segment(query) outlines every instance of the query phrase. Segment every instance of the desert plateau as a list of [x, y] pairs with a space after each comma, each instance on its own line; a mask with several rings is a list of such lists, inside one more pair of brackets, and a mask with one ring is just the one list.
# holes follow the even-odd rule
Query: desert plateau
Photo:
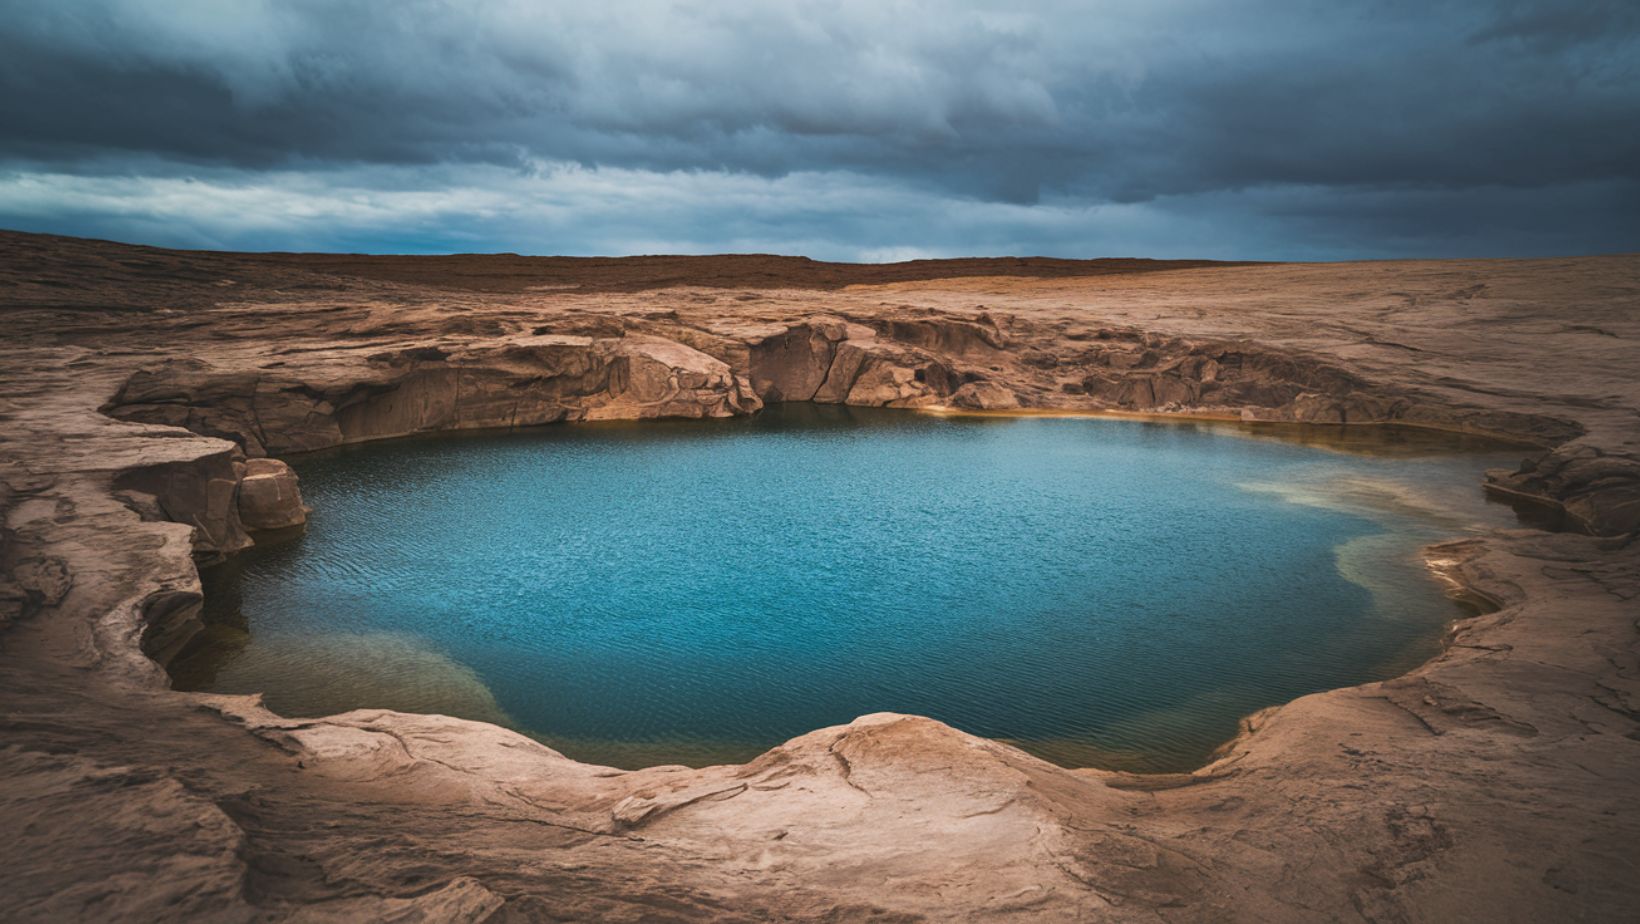
[[[884, 920], [971, 917], [1208, 920], [1601, 918], [1635, 902], [1640, 679], [1640, 391], [1639, 258], [1238, 265], [953, 261], [876, 268], [717, 257], [575, 262], [502, 257], [386, 259], [191, 253], [10, 233], [3, 237], [4, 671], [4, 865], [10, 911], [29, 917], [511, 920], [538, 917]], [[307, 516], [283, 456], [341, 444], [461, 428], [514, 428], [569, 421], [750, 415], [777, 401], [983, 412], [1102, 412], [1364, 427], [1395, 423], [1516, 440], [1523, 462], [1485, 475], [1484, 489], [1542, 510], [1558, 528], [1504, 528], [1429, 548], [1431, 562], [1477, 609], [1453, 625], [1440, 655], [1397, 678], [1311, 695], [1252, 716], [1217, 758], [1190, 773], [1144, 774], [1062, 767], [919, 716], [877, 713], [799, 736], [744, 764], [621, 771], [575, 762], [519, 734], [479, 722], [370, 709], [297, 720], [273, 714], [254, 697], [172, 692], [163, 666], [201, 627], [199, 564], [235, 554]]]

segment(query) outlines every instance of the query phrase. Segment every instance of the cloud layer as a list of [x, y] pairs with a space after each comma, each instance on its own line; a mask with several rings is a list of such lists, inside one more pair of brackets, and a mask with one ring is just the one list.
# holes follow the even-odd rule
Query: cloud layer
[[1113, 0], [1097, 3], [842, 2], [838, 3], [606, 3], [402, 1], [0, 0], [0, 225], [191, 246], [608, 253], [767, 250], [849, 259], [988, 253], [1292, 258], [1640, 251], [1640, 7], [1630, 1], [1376, 0], [1346, 6], [1290, 1]]

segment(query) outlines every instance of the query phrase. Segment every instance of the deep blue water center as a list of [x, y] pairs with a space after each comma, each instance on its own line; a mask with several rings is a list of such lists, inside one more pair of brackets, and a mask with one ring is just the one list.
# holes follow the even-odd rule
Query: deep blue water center
[[881, 710], [927, 715], [1067, 764], [1170, 771], [1199, 765], [1248, 712], [1304, 694], [1399, 672], [1433, 652], [1442, 626], [1460, 613], [1421, 564], [1419, 545], [1499, 517], [1477, 500], [1476, 472], [1495, 458], [1376, 436], [1370, 454], [1246, 436], [1233, 428], [1083, 419], [980, 419], [805, 406], [776, 407], [751, 420], [559, 426], [521, 433], [398, 441], [333, 451], [296, 461], [312, 517], [305, 534], [206, 574], [212, 629], [174, 668], [179, 687], [265, 694], [272, 709], [299, 716], [374, 706], [443, 713], [507, 723], [578, 759], [621, 766], [744, 760], [795, 735]]

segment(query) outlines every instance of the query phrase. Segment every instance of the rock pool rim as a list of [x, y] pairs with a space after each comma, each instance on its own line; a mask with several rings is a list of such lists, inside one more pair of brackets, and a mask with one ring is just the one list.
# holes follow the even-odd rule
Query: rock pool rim
[[[1370, 447], [1345, 445], [1363, 436], [1368, 443], [1399, 433], [1433, 441], [1451, 439], [1467, 445], [1432, 449], [1452, 453], [1480, 452], [1489, 449], [1545, 453], [1561, 443], [1506, 432], [1401, 420], [1367, 420], [1348, 423], [1251, 419], [1225, 414], [1104, 409], [1045, 408], [977, 409], [940, 405], [868, 408], [931, 417], [1005, 421], [1015, 419], [1101, 420], [1186, 427], [1206, 425], [1221, 433], [1245, 439], [1269, 439], [1320, 450], [1372, 456], [1381, 455]], [[569, 419], [549, 423], [514, 426], [452, 427], [356, 439], [324, 447], [281, 452], [277, 458], [298, 461], [324, 457], [359, 446], [428, 439], [490, 438], [539, 431], [564, 426], [591, 427], [638, 427], [656, 424], [709, 425], [747, 419], [762, 413], [762, 409], [738, 417]], [[1510, 491], [1479, 480], [1476, 487], [1527, 506], [1554, 505], [1553, 499], [1518, 491]], [[796, 401], [767, 403], [764, 409], [784, 404], [809, 405], [817, 402]], [[264, 530], [258, 534], [283, 533], [287, 530]], [[823, 407], [848, 408], [852, 406], [818, 404]]]
[[[301, 276], [301, 287], [272, 291], [290, 277], [241, 267], [177, 283], [178, 255], [157, 254], [166, 287], [130, 285], [78, 256], [116, 246], [57, 241], [17, 256], [17, 322], [17, 367], [6, 381], [18, 502], [29, 506], [13, 547], [65, 563], [56, 575], [21, 574], [44, 602], [25, 606], [7, 682], [15, 703], [40, 719], [11, 725], [15, 738], [44, 757], [16, 768], [33, 781], [60, 765], [79, 775], [115, 767], [184, 791], [179, 813], [144, 787], [70, 792], [42, 833], [85, 861], [19, 884], [25, 908], [72, 909], [76, 890], [125, 880], [117, 899], [130, 917], [162, 917], [181, 906], [202, 917], [282, 917], [348, 908], [364, 918], [465, 907], [557, 908], [572, 916], [649, 913], [662, 895], [680, 917], [986, 917], [1004, 895], [1018, 917], [1052, 921], [1104, 915], [1274, 921], [1312, 915], [1596, 917], [1633, 907], [1636, 817], [1604, 811], [1637, 780], [1624, 736], [1635, 727], [1594, 682], [1629, 691], [1629, 671], [1588, 653], [1590, 644], [1632, 646], [1633, 614], [1604, 585], [1635, 590], [1632, 492], [1605, 474], [1637, 469], [1632, 305], [1640, 259], [1427, 262], [1234, 269], [1094, 285], [940, 284], [905, 292], [782, 293], [753, 303], [686, 292], [641, 298], [475, 297]], [[799, 738], [754, 766], [605, 775], [492, 725], [371, 711], [295, 723], [242, 699], [176, 695], [137, 645], [148, 599], [196, 596], [188, 516], [155, 517], [114, 495], [115, 472], [160, 464], [185, 477], [231, 478], [229, 444], [153, 418], [134, 428], [93, 414], [131, 371], [174, 357], [195, 357], [278, 401], [384, 380], [362, 364], [371, 351], [495, 341], [522, 325], [626, 324], [630, 330], [726, 330], [728, 351], [811, 314], [847, 314], [859, 322], [970, 309], [977, 297], [1021, 318], [1018, 343], [1075, 362], [1097, 328], [1126, 325], [1189, 338], [1233, 336], [1358, 367], [1386, 386], [1469, 409], [1470, 423], [1522, 411], [1584, 424], [1583, 436], [1513, 483], [1576, 507], [1603, 539], [1506, 528], [1477, 539], [1462, 575], [1509, 603], [1501, 614], [1466, 621], [1447, 654], [1392, 680], [1295, 699], [1246, 738], [1233, 764], [1154, 793], [1121, 793], [1108, 772], [1069, 772], [928, 720], [868, 720]], [[1064, 370], [1022, 362], [1002, 373], [1034, 390], [1024, 404], [1063, 405], [1048, 379]], [[162, 839], [153, 853], [115, 850], [138, 834], [84, 840], [124, 816]], [[24, 829], [11, 846], [14, 871], [45, 856]], [[1608, 326], [1614, 338], [1542, 323], [1548, 317]], [[162, 863], [185, 843], [204, 847], [185, 871]], [[299, 417], [265, 418], [287, 450]], [[51, 271], [77, 284], [52, 290], [26, 281]], [[1477, 702], [1514, 721], [1470, 722]], [[188, 256], [189, 269], [225, 269], [215, 257]], [[217, 274], [241, 281], [235, 290], [208, 287]], [[1557, 796], [1555, 813], [1534, 812], [1546, 792]], [[794, 770], [814, 786], [778, 788]], [[775, 861], [752, 874], [741, 857]], [[33, 787], [7, 788], [12, 806]]]
[[[1424, 434], [1433, 439], [1444, 437], [1476, 441], [1476, 448], [1515, 449], [1541, 452], [1550, 450], [1564, 442], [1487, 429], [1402, 420], [1368, 420], [1341, 422], [1271, 420], [1208, 412], [1137, 411], [1112, 408], [1079, 409], [1073, 408], [1035, 408], [985, 409], [938, 405], [929, 405], [902, 409], [915, 413], [941, 417], [1011, 419], [1100, 419], [1180, 425], [1205, 424], [1222, 426], [1222, 432], [1247, 438], [1265, 436], [1297, 442], [1305, 435], [1381, 432], [1394, 433], [1398, 431]], [[1304, 444], [1315, 448], [1351, 451], [1350, 447], [1322, 441]]]
[[[1458, 456], [1511, 449], [1542, 449], [1543, 444], [1522, 438], [1462, 428], [1395, 421], [1327, 422], [1251, 420], [1229, 415], [1086, 409], [1023, 408], [996, 410], [933, 406], [870, 409], [942, 418], [1102, 420], [1122, 424], [1194, 428], [1204, 426], [1215, 435], [1300, 446], [1310, 450], [1371, 457], [1433, 454]], [[1262, 707], [1239, 718], [1236, 732], [1219, 743], [1196, 765], [1180, 770], [1127, 769], [1038, 758], [1073, 772], [1086, 771], [1109, 775], [1115, 788], [1157, 789], [1212, 777], [1215, 766], [1232, 757], [1239, 746], [1259, 729], [1265, 718], [1301, 698], [1391, 680], [1414, 672], [1446, 655], [1462, 624], [1498, 611], [1508, 604], [1468, 579], [1462, 566], [1482, 547], [1481, 539], [1460, 537], [1426, 542], [1417, 550], [1417, 560], [1438, 586], [1438, 593], [1454, 605], [1456, 613], [1428, 632], [1433, 647], [1426, 657], [1401, 663], [1380, 677], [1318, 689]], [[511, 427], [443, 428], [357, 440], [308, 451], [283, 453], [293, 461], [329, 457], [365, 445], [381, 448], [399, 441], [492, 439], [544, 431], [562, 424], [579, 424], [591, 429], [633, 429], [655, 425], [689, 427], [742, 423], [761, 414], [763, 407], [749, 414], [717, 418], [667, 418], [576, 420]], [[557, 750], [540, 732], [482, 719], [463, 720], [498, 727], [584, 766], [622, 773], [677, 767], [697, 768], [750, 766], [797, 738], [829, 728], [841, 728], [874, 716], [926, 717], [908, 713], [878, 711], [855, 717], [851, 722], [806, 731], [776, 743], [745, 760], [696, 764], [657, 761], [619, 767], [578, 760]], [[244, 552], [275, 548], [299, 539], [307, 529], [306, 523], [281, 529], [248, 531], [256, 544], [194, 568], [219, 567]], [[1484, 480], [1476, 484], [1491, 501], [1512, 507], [1527, 527], [1559, 530], [1526, 520], [1532, 498], [1512, 498], [1491, 492]], [[263, 693], [225, 693], [177, 690], [185, 695], [224, 699], [247, 699], [264, 710]], [[286, 721], [319, 721], [349, 713], [395, 711], [365, 706], [326, 714], [279, 716]], [[159, 662], [170, 682], [169, 664], [186, 646]], [[976, 735], [995, 744], [1017, 747], [1010, 739]], [[1410, 437], [1414, 445], [1394, 447], [1395, 437]], [[816, 402], [798, 401], [764, 406], [811, 405]]]

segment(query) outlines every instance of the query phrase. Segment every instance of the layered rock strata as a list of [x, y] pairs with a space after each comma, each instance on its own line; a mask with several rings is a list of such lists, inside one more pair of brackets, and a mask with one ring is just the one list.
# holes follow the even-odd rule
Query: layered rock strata
[[[508, 338], [501, 346], [442, 339], [318, 366], [277, 359], [247, 368], [221, 368], [198, 358], [171, 360], [135, 371], [102, 409], [120, 419], [172, 425], [233, 441], [250, 458], [440, 430], [508, 428], [581, 420], [733, 416], [754, 413], [766, 402], [796, 401], [863, 406], [976, 410], [1107, 410], [1231, 418], [1246, 421], [1334, 424], [1393, 423], [1504, 437], [1552, 447], [1579, 436], [1582, 427], [1569, 419], [1456, 404], [1403, 388], [1370, 381], [1334, 362], [1239, 341], [1203, 341], [1103, 328], [1056, 340], [1052, 329], [984, 314], [972, 319], [937, 315], [860, 324], [840, 317], [811, 318], [776, 331], [742, 330], [728, 334], [657, 327], [678, 340], [613, 324], [600, 337], [535, 333]], [[1575, 457], [1546, 456], [1490, 480], [1500, 490], [1558, 508], [1567, 503], [1572, 525], [1599, 535], [1625, 534], [1640, 527], [1640, 467], [1618, 458], [1592, 462], [1586, 447]], [[202, 550], [232, 553], [242, 542], [233, 523], [202, 523], [200, 515], [230, 516], [231, 499], [207, 477], [196, 484], [166, 483], [163, 496], [190, 489], [203, 493], [167, 515], [202, 526]]]

